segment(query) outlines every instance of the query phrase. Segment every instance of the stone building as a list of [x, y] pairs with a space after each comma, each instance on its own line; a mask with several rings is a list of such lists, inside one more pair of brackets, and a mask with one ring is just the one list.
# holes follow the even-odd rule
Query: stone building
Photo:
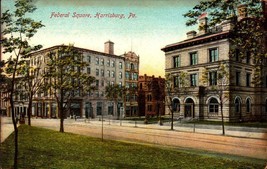
[[128, 89], [126, 93], [125, 104], [125, 116], [129, 117], [138, 115], [138, 104], [137, 100], [138, 90], [137, 91], [138, 85], [139, 67], [139, 56], [137, 56], [134, 52], [130, 51], [130, 52], [124, 54], [123, 56], [125, 59], [125, 87]]
[[[114, 101], [108, 100], [105, 95], [105, 87], [108, 85], [119, 84], [120, 86], [131, 85], [138, 85], [129, 82], [137, 82], [138, 75], [139, 69], [139, 56], [132, 52], [129, 52], [119, 56], [114, 54], [114, 43], [108, 40], [104, 45], [104, 52], [100, 52], [83, 48], [73, 47], [83, 54], [83, 61], [89, 63], [89, 66], [82, 70], [83, 71], [96, 78], [95, 84], [98, 89], [90, 93], [86, 96], [72, 98], [71, 109], [68, 115], [75, 115], [81, 117], [89, 117], [94, 118], [101, 115], [117, 117], [120, 112], [122, 107], [126, 106], [126, 110], [128, 110], [127, 104], [121, 101], [116, 106]], [[32, 116], [51, 118], [58, 118], [57, 106], [53, 96], [48, 93], [39, 93], [34, 96], [32, 111]], [[44, 49], [37, 52], [31, 54], [30, 65], [33, 66], [39, 66], [41, 70], [45, 70], [45, 63], [47, 63], [48, 58], [46, 58], [46, 54], [49, 52], [58, 50], [61, 46], [61, 45]], [[128, 78], [128, 70], [132, 70], [132, 67], [134, 74], [129, 75], [134, 78], [132, 79]], [[135, 103], [130, 106], [138, 107]], [[133, 113], [129, 113], [129, 115], [133, 115]], [[116, 110], [114, 107], [118, 106]], [[113, 111], [117, 110], [117, 112]]]
[[[236, 49], [235, 57], [229, 57], [230, 50], [234, 46], [229, 42], [230, 32], [233, 25], [229, 22], [224, 22], [211, 29], [204, 29], [198, 32], [194, 31], [188, 32], [186, 40], [165, 46], [162, 50], [165, 52], [165, 74], [171, 74], [171, 81], [172, 91], [171, 95], [173, 104], [175, 108], [175, 115], [184, 118], [198, 118], [206, 120], [221, 120], [220, 104], [221, 100], [218, 91], [213, 90], [212, 86], [219, 86], [218, 77], [218, 72], [220, 65], [225, 64], [228, 77], [222, 86], [225, 87], [222, 91], [223, 114], [226, 121], [242, 121], [267, 120], [267, 71], [266, 62], [261, 68], [261, 73], [263, 84], [256, 86], [252, 81], [255, 75], [256, 67], [249, 53], [242, 59]], [[181, 87], [180, 85], [181, 71], [187, 75], [188, 85]], [[199, 19], [200, 26], [207, 24], [208, 20], [206, 17]], [[206, 72], [208, 81], [204, 82], [203, 77]], [[168, 108], [166, 106], [166, 112], [170, 112]]]
[[165, 115], [165, 106], [164, 102], [165, 96], [165, 79], [160, 77], [148, 76], [146, 74], [143, 76], [139, 76], [138, 83], [138, 98], [139, 112], [139, 116], [158, 116]]

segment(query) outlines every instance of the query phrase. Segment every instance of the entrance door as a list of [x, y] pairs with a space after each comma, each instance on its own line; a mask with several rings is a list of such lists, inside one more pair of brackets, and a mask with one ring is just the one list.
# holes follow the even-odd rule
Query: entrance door
[[188, 117], [193, 117], [193, 119], [195, 115], [194, 112], [194, 102], [191, 98], [187, 98], [189, 99], [186, 99], [185, 104], [185, 115], [183, 116]]

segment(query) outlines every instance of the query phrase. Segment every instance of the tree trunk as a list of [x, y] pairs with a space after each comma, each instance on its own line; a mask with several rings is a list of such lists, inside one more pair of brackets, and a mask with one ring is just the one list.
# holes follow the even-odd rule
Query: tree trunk
[[62, 132], [63, 134], [64, 130], [64, 117], [63, 102], [64, 102], [63, 95], [63, 91], [61, 88], [60, 95], [60, 104], [59, 108], [60, 118], [60, 132]]
[[31, 126], [31, 116], [32, 112], [31, 114], [32, 106], [32, 98], [30, 98], [29, 101], [27, 114], [28, 118], [28, 125]]
[[63, 134], [64, 130], [64, 117], [63, 119], [61, 114], [60, 123], [60, 132], [62, 132]]
[[17, 164], [18, 152], [18, 132], [17, 123], [16, 116], [14, 108], [13, 93], [13, 91], [11, 91], [10, 98], [11, 109], [12, 117], [12, 121], [14, 129], [14, 144], [15, 148], [14, 157], [14, 163], [13, 165], [14, 169], [17, 169], [18, 168]]
[[173, 126], [174, 114], [173, 110], [171, 110], [171, 130], [173, 130]]
[[221, 120], [222, 124], [222, 135], [225, 135], [225, 131], [224, 122], [223, 110], [223, 106], [222, 99], [220, 104], [221, 112], [221, 118], [222, 122]]

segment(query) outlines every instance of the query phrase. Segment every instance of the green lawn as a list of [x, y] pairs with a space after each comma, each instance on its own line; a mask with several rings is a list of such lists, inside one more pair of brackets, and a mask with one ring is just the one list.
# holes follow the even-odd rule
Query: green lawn
[[[181, 150], [149, 145], [133, 144], [124, 142], [104, 140], [102, 143], [100, 139], [67, 133], [60, 133], [55, 131], [33, 127], [30, 127], [26, 125], [21, 125], [19, 128], [19, 168], [31, 169], [34, 168], [60, 169], [64, 168], [75, 169], [84, 168], [88, 169], [105, 168], [144, 169], [154, 169], [158, 168], [167, 169], [191, 169], [212, 168], [216, 169], [221, 168], [230, 168], [234, 169], [238, 168], [259, 169], [264, 168], [264, 160], [259, 160], [247, 159], [239, 157], [235, 158], [225, 155], [220, 155], [197, 153], [197, 151]], [[0, 151], [2, 168], [11, 168], [13, 161], [13, 134], [1, 145]]]

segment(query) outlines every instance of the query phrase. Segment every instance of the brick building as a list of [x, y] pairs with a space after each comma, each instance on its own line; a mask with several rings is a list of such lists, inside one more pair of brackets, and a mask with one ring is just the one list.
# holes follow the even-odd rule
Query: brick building
[[164, 102], [165, 96], [165, 79], [160, 77], [148, 76], [146, 74], [143, 76], [139, 76], [138, 83], [138, 98], [139, 112], [139, 116], [156, 116], [165, 115], [165, 106]]

